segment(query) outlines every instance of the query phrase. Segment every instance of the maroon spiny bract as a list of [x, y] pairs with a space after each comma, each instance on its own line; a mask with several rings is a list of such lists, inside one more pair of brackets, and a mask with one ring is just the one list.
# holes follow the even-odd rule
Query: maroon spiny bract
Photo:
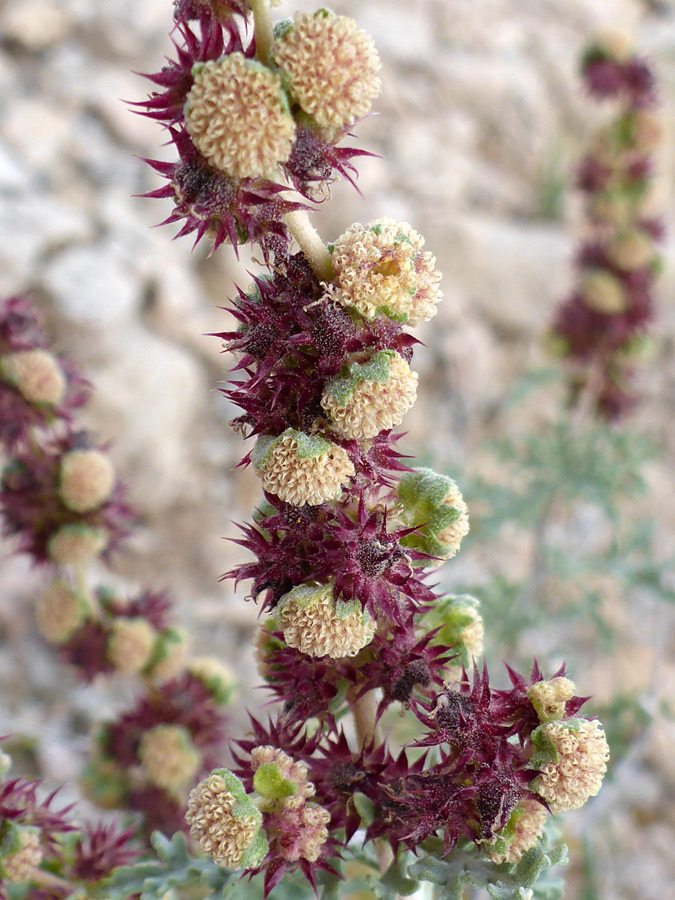
[[99, 602], [106, 613], [111, 617], [134, 618], [145, 618], [159, 633], [172, 625], [174, 619], [173, 600], [167, 591], [156, 591], [148, 589], [141, 590], [137, 596], [130, 598], [122, 597], [115, 592], [110, 592], [105, 589], [99, 589]]
[[239, 245], [249, 242], [259, 244], [266, 258], [286, 254], [290, 237], [283, 218], [287, 213], [305, 208], [305, 204], [281, 198], [287, 187], [263, 178], [249, 178], [235, 179], [209, 165], [197, 150], [184, 129], [169, 128], [170, 134], [179, 154], [178, 162], [168, 162], [148, 159], [144, 160], [167, 181], [166, 185], [141, 195], [148, 198], [172, 199], [175, 208], [161, 224], [183, 223], [176, 237], [195, 233], [195, 245], [205, 236], [213, 240], [213, 251], [225, 242], [231, 243], [236, 252]]
[[92, 682], [97, 675], [104, 674], [110, 674], [114, 671], [114, 667], [108, 658], [107, 651], [110, 634], [107, 624], [92, 619], [84, 623], [67, 642], [61, 645], [58, 649], [59, 659], [74, 669], [77, 677], [86, 682]]
[[204, 17], [212, 17], [225, 24], [230, 16], [238, 15], [245, 19], [249, 11], [249, 3], [245, 0], [174, 0], [174, 20], [178, 23], [186, 22]]
[[51, 807], [59, 791], [50, 792], [43, 800], [38, 796], [42, 786], [40, 781], [31, 781], [22, 777], [18, 777], [0, 782], [0, 822], [7, 821], [19, 825], [39, 828], [41, 846], [47, 857], [58, 858], [60, 854], [59, 837], [63, 834], [74, 831], [76, 827], [68, 820], [73, 805], [56, 810]]
[[351, 147], [340, 147], [336, 145], [351, 132], [343, 132], [330, 143], [311, 128], [299, 124], [290, 157], [283, 167], [294, 187], [307, 198], [317, 202], [327, 199], [330, 195], [330, 184], [336, 179], [333, 173], [336, 172], [356, 188], [355, 180], [358, 173], [351, 160], [361, 157], [374, 157], [374, 153]]
[[247, 292], [241, 290], [230, 311], [239, 324], [238, 330], [216, 334], [225, 341], [226, 349], [242, 354], [233, 370], [232, 387], [223, 391], [230, 400], [244, 411], [244, 416], [234, 421], [249, 434], [279, 434], [288, 426], [308, 430], [324, 416], [320, 401], [326, 382], [339, 374], [347, 362], [385, 350], [395, 350], [409, 361], [416, 339], [403, 332], [399, 324], [381, 318], [368, 323], [358, 317], [353, 317], [325, 293], [325, 287], [316, 279], [303, 255], [298, 253], [268, 278], [257, 278]]
[[125, 487], [118, 481], [115, 485], [111, 496], [98, 507], [87, 512], [78, 512], [66, 506], [59, 492], [59, 482], [62, 458], [70, 451], [90, 448], [90, 437], [84, 432], [70, 432], [47, 445], [19, 451], [5, 467], [0, 484], [0, 509], [3, 515], [3, 528], [5, 535], [17, 538], [17, 551], [29, 554], [36, 563], [52, 563], [54, 559], [50, 543], [60, 529], [70, 527], [90, 529], [103, 535], [102, 548], [109, 554], [126, 536], [134, 514], [124, 500]]
[[120, 830], [115, 825], [98, 823], [87, 825], [83, 828], [75, 847], [72, 868], [72, 875], [75, 879], [90, 882], [96, 882], [120, 866], [128, 865], [139, 856], [139, 851], [131, 842], [135, 834], [135, 829], [131, 828]]

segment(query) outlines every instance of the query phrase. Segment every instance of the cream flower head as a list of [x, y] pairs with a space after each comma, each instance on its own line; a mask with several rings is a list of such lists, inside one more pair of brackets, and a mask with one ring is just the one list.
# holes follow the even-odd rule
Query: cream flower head
[[0, 359], [0, 377], [14, 385], [28, 402], [38, 404], [57, 405], [63, 399], [66, 389], [66, 379], [56, 357], [41, 348], [12, 353]]
[[257, 62], [249, 60], [239, 51], [219, 59], [196, 64], [193, 68], [193, 84], [185, 103], [185, 125], [195, 146], [212, 165], [229, 175], [241, 178], [271, 175], [279, 164], [288, 160], [295, 137], [295, 123], [289, 112], [280, 77]]
[[154, 785], [171, 792], [179, 792], [190, 783], [199, 770], [202, 759], [199, 750], [195, 747], [189, 730], [183, 725], [172, 724], [156, 725], [141, 735], [138, 753], [143, 767], [149, 779]]
[[326, 385], [321, 402], [335, 430], [345, 438], [360, 440], [373, 438], [383, 431], [399, 425], [416, 400], [418, 377], [403, 358], [393, 350], [384, 350], [376, 354], [365, 363], [350, 362], [346, 373], [335, 378]]
[[548, 804], [553, 814], [582, 807], [589, 798], [598, 794], [606, 770], [609, 750], [604, 731], [599, 722], [578, 718], [556, 721], [542, 725], [533, 732], [532, 739], [536, 752], [530, 764], [541, 771], [535, 782], [535, 790]]
[[290, 428], [277, 437], [259, 437], [251, 456], [256, 471], [262, 479], [264, 489], [290, 504], [296, 506], [308, 505], [315, 506], [339, 497], [343, 487], [354, 474], [354, 465], [345, 449], [316, 435], [309, 435]]
[[90, 605], [84, 596], [80, 595], [65, 584], [59, 581], [53, 581], [38, 598], [36, 604], [36, 619], [39, 632], [49, 643], [60, 644], [69, 640], [85, 620], [90, 610]]
[[119, 617], [113, 621], [107, 645], [107, 656], [110, 663], [120, 672], [127, 674], [139, 673], [147, 666], [152, 657], [158, 637], [158, 633], [149, 621], [141, 617], [131, 618]]
[[381, 83], [376, 74], [380, 67], [380, 61], [371, 37], [358, 27], [352, 18], [336, 15], [328, 10], [322, 9], [314, 13], [297, 13], [292, 23], [281, 23], [277, 39], [272, 48], [273, 59], [283, 72], [287, 80], [292, 94], [304, 111], [310, 115], [319, 126], [334, 129], [343, 129], [368, 113], [372, 101], [381, 91]]
[[442, 297], [439, 288], [441, 274], [435, 267], [435, 257], [429, 252], [421, 250], [425, 240], [406, 223], [400, 223], [385, 217], [373, 221], [366, 225], [354, 224], [332, 245], [331, 254], [335, 276], [334, 283], [329, 289], [330, 296], [342, 305], [354, 308], [368, 320], [379, 314], [413, 326], [430, 319], [437, 313], [436, 305]]
[[115, 484], [115, 473], [110, 458], [99, 450], [73, 450], [64, 454], [60, 462], [59, 485], [59, 494], [64, 504], [68, 509], [81, 513], [89, 512], [99, 507], [109, 499]]
[[328, 656], [335, 659], [354, 655], [371, 641], [374, 635], [376, 624], [358, 600], [347, 602], [334, 600], [333, 585], [299, 585], [282, 597], [274, 612], [277, 624], [287, 644], [312, 657]]
[[513, 809], [505, 826], [492, 844], [487, 844], [487, 853], [496, 864], [517, 862], [524, 852], [535, 846], [544, 828], [548, 815], [544, 806], [532, 797], [525, 797]]
[[261, 862], [267, 851], [267, 842], [262, 826], [262, 814], [247, 795], [241, 782], [229, 770], [216, 770], [192, 790], [189, 797], [186, 818], [192, 836], [198, 843], [202, 851], [213, 859], [216, 864], [233, 869], [255, 867]]
[[540, 721], [545, 722], [563, 718], [565, 714], [566, 703], [574, 697], [576, 688], [575, 684], [570, 680], [561, 676], [552, 679], [536, 682], [528, 688], [527, 694], [539, 716]]

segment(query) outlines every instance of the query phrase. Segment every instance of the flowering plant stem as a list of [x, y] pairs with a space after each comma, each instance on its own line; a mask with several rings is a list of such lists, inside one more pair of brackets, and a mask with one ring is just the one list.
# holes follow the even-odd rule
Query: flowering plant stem
[[271, 49], [273, 38], [273, 22], [269, 0], [251, 0], [251, 8], [253, 13], [256, 54], [257, 59], [265, 65], [269, 62]]
[[324, 282], [331, 282], [334, 276], [331, 257], [319, 234], [310, 222], [307, 212], [303, 210], [297, 210], [286, 214], [285, 220], [290, 232], [302, 251], [319, 281]]

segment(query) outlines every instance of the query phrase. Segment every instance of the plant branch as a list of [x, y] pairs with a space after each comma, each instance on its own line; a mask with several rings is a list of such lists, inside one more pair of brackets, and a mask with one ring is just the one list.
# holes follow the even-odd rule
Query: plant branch
[[269, 63], [272, 44], [273, 42], [273, 22], [269, 0], [251, 0], [250, 4], [253, 12], [254, 24], [254, 32], [256, 52], [256, 56], [259, 61], [265, 65]]
[[285, 215], [285, 220], [291, 234], [308, 260], [315, 275], [321, 282], [331, 282], [334, 276], [331, 257], [319, 234], [310, 222], [307, 212], [303, 210], [297, 210]]
[[66, 894], [72, 894], [77, 888], [76, 884], [37, 867], [31, 867], [28, 876], [27, 881], [31, 882], [38, 885], [62, 891]]

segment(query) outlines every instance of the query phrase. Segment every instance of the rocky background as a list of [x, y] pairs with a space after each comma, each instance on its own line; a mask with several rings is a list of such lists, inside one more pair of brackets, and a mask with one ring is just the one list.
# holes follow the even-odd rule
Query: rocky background
[[[244, 249], [240, 262], [226, 246], [209, 259], [203, 247], [192, 253], [189, 240], [172, 243], [172, 228], [150, 229], [170, 212], [168, 205], [133, 197], [160, 183], [139, 157], [161, 155], [161, 131], [153, 122], [131, 114], [123, 102], [143, 98], [148, 87], [133, 71], [157, 71], [169, 50], [170, 0], [4, 0], [0, 5], [0, 295], [28, 289], [39, 299], [61, 348], [71, 354], [96, 387], [86, 423], [113, 444], [114, 461], [127, 480], [144, 523], [115, 572], [120, 583], [169, 586], [201, 652], [217, 653], [239, 673], [248, 705], [262, 704], [249, 645], [258, 610], [217, 578], [241, 557], [227, 541], [260, 495], [254, 475], [234, 470], [243, 449], [226, 425], [233, 412], [217, 390], [225, 369], [218, 341], [205, 335], [228, 327], [228, 316], [218, 308], [254, 265]], [[374, 115], [358, 126], [359, 145], [383, 156], [361, 162], [360, 195], [342, 184], [313, 220], [326, 240], [336, 237], [350, 223], [389, 214], [422, 231], [444, 274], [445, 303], [420, 335], [426, 344], [415, 358], [421, 379], [418, 403], [407, 419], [406, 450], [447, 468], [471, 466], [495, 426], [506, 389], [526, 367], [546, 360], [541, 338], [557, 300], [568, 287], [578, 207], [564, 180], [592, 123], [593, 110], [580, 91], [575, 65], [584, 40], [600, 25], [629, 27], [660, 72], [669, 135], [661, 163], [661, 191], [670, 233], [654, 352], [640, 376], [644, 399], [632, 427], [652, 434], [664, 451], [647, 472], [652, 492], [646, 510], [658, 520], [663, 553], [675, 551], [675, 428], [675, 237], [675, 119], [675, 1], [666, 0], [340, 0], [332, 5], [372, 33], [383, 59], [383, 92]], [[27, 735], [26, 766], [60, 780], [76, 779], [91, 718], [128, 700], [123, 691], [78, 688], [35, 637], [29, 603], [42, 578], [0, 543], [0, 731]], [[584, 815], [584, 830], [614, 825], [596, 861], [600, 891], [583, 897], [668, 900], [673, 894], [672, 846], [675, 839], [675, 775], [672, 725], [663, 719], [650, 729], [623, 770]], [[672, 619], [664, 624], [661, 611], [645, 608], [639, 635], [628, 633], [616, 660], [591, 656], [573, 674], [582, 692], [604, 695], [653, 685], [655, 703], [673, 696]], [[581, 825], [570, 825], [575, 859], [568, 897], [580, 896]], [[507, 561], [527, 557], [527, 546], [500, 548]], [[280, 15], [313, 6], [303, 0], [280, 7]], [[241, 731], [244, 714], [233, 713], [233, 730]], [[542, 412], [530, 410], [530, 425]]]

